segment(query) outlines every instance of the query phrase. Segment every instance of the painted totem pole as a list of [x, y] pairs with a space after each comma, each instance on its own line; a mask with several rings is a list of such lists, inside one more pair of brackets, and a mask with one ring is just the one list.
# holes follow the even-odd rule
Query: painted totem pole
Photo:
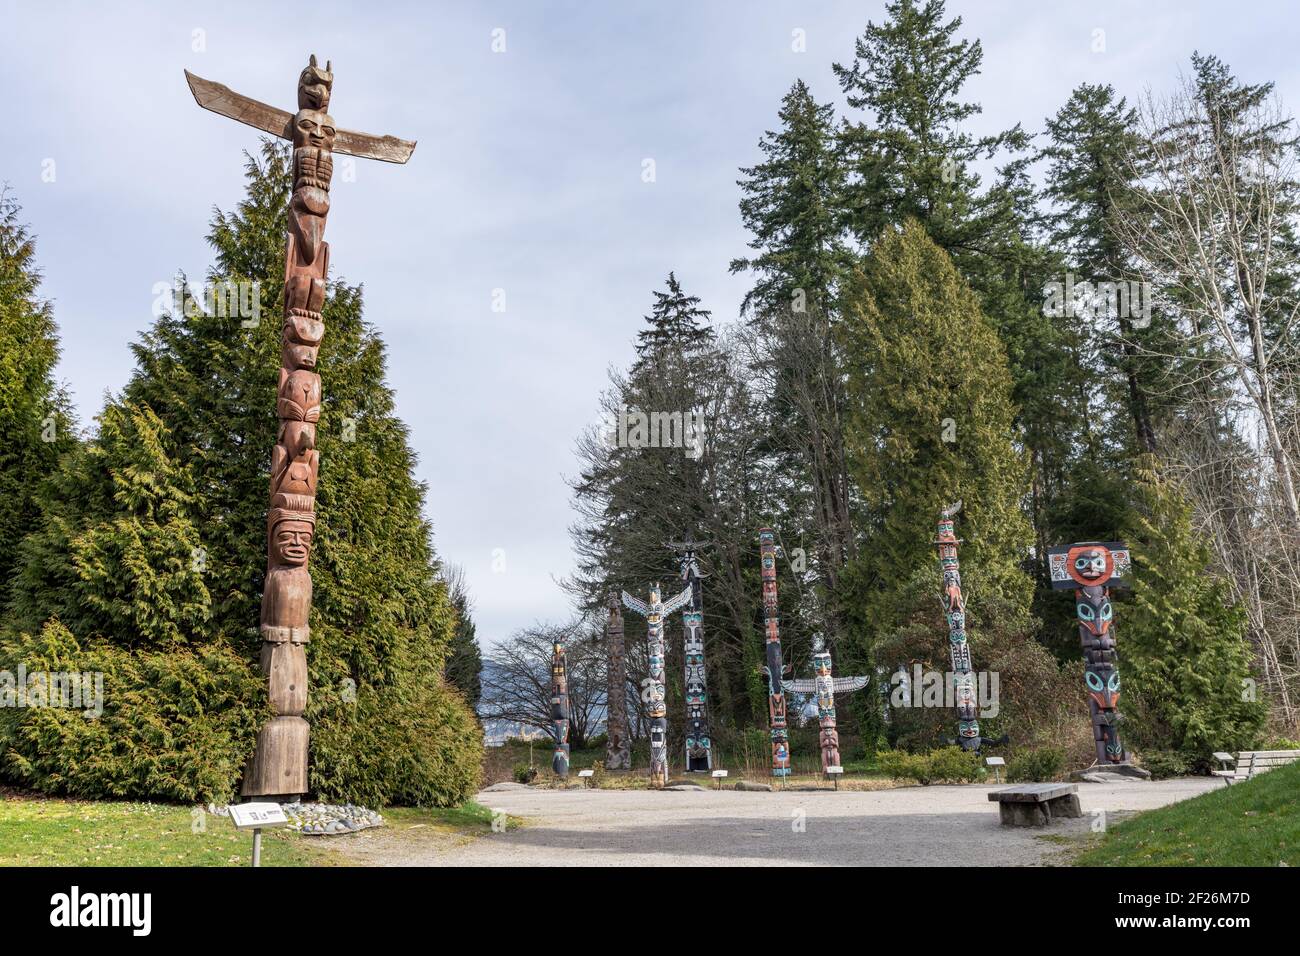
[[608, 659], [607, 684], [607, 747], [606, 768], [610, 770], [631, 770], [631, 754], [627, 710], [626, 664], [625, 655], [624, 628], [619, 597], [616, 592], [610, 592], [608, 604], [608, 615], [605, 633]]
[[1128, 756], [1120, 740], [1118, 729], [1120, 718], [1117, 708], [1120, 690], [1110, 589], [1130, 586], [1131, 556], [1123, 542], [1088, 542], [1048, 549], [1049, 576], [1053, 589], [1074, 589], [1080, 638], [1085, 658], [1085, 677], [1098, 764], [1128, 764]]
[[566, 657], [563, 643], [556, 641], [553, 646], [551, 715], [554, 727], [555, 747], [552, 766], [555, 773], [562, 778], [568, 776], [570, 755], [569, 732], [570, 707], [567, 686]]
[[681, 576], [691, 591], [691, 602], [683, 613], [684, 631], [684, 680], [686, 713], [685, 764], [687, 772], [708, 772], [712, 770], [712, 755], [702, 623], [702, 577], [696, 557], [696, 550], [702, 543], [689, 540], [682, 542], [670, 542], [667, 547], [680, 553]]
[[772, 755], [772, 774], [781, 778], [790, 774], [790, 758], [785, 699], [782, 681], [783, 665], [779, 631], [778, 592], [776, 574], [776, 547], [774, 534], [771, 529], [764, 528], [759, 531], [763, 604], [765, 628], [765, 671], [769, 685], [769, 720]]
[[318, 352], [325, 330], [321, 314], [326, 294], [330, 246], [322, 239], [329, 210], [334, 152], [404, 164], [416, 145], [411, 142], [336, 129], [329, 108], [333, 78], [329, 62], [322, 70], [313, 55], [297, 82], [298, 113], [292, 115], [189, 73], [185, 77], [199, 106], [293, 142], [293, 179], [285, 257], [284, 314], [277, 408], [280, 431], [271, 457], [269, 510], [267, 524], [268, 565], [261, 606], [261, 665], [269, 680], [269, 699], [275, 717], [259, 731], [255, 752], [246, 769], [241, 790], [243, 796], [293, 796], [308, 792], [308, 723], [303, 717], [307, 702], [307, 661], [312, 585], [308, 564], [316, 526], [315, 501], [319, 462], [315, 432], [321, 413], [322, 382], [316, 371]]
[[666, 603], [661, 601], [659, 584], [651, 585], [648, 602], [643, 602], [625, 592], [621, 593], [625, 607], [646, 618], [648, 627], [647, 636], [649, 671], [646, 691], [647, 713], [650, 718], [650, 774], [652, 783], [658, 787], [666, 786], [668, 778], [667, 733], [664, 675], [664, 656], [663, 619], [689, 603], [692, 589], [687, 588]]
[[831, 655], [820, 634], [815, 635], [813, 661], [815, 677], [811, 680], [802, 679], [783, 681], [782, 685], [785, 693], [815, 694], [820, 730], [819, 735], [823, 773], [829, 773], [829, 767], [841, 767], [834, 698], [836, 694], [857, 691], [868, 685], [869, 676], [834, 678]]
[[967, 639], [964, 598], [962, 593], [958, 549], [960, 542], [954, 535], [954, 517], [961, 509], [963, 503], [959, 500], [941, 511], [934, 543], [937, 548], [942, 570], [942, 590], [941, 601], [949, 629], [949, 648], [958, 721], [958, 743], [965, 750], [978, 752], [983, 741], [977, 717], [977, 700], [975, 678], [971, 665], [971, 654]]

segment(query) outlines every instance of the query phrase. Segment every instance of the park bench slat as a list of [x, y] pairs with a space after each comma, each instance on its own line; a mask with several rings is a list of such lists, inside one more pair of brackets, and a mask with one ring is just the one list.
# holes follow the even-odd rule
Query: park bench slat
[[[1235, 768], [1231, 770], [1221, 770], [1211, 771], [1212, 775], [1223, 778], [1228, 785], [1237, 780], [1248, 779], [1256, 773], [1286, 765], [1300, 759], [1300, 750], [1278, 750], [1274, 751], [1240, 751], [1235, 758]], [[1215, 755], [1221, 760], [1221, 756]]]
[[1066, 783], [1035, 783], [989, 792], [988, 799], [995, 802], [1042, 802], [1077, 793], [1077, 785]]

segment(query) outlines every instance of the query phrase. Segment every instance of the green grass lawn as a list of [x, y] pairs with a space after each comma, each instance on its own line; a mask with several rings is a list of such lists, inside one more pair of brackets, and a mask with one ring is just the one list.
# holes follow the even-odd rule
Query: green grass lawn
[[1300, 867], [1300, 761], [1179, 803], [1146, 812], [1111, 827], [1099, 843], [1083, 852], [1074, 862], [1082, 866], [1276, 866], [1282, 863]]
[[[228, 818], [204, 814], [196, 818], [191, 807], [133, 802], [65, 800], [7, 791], [0, 793], [0, 866], [248, 866], [251, 859], [252, 833], [235, 829]], [[323, 866], [348, 865], [348, 860], [330, 848], [330, 838], [300, 836], [282, 828], [263, 831], [261, 863], [265, 866]], [[437, 830], [470, 833], [490, 832], [492, 811], [470, 802], [462, 807], [445, 810], [389, 808], [382, 811], [387, 823], [408, 828], [421, 824]]]

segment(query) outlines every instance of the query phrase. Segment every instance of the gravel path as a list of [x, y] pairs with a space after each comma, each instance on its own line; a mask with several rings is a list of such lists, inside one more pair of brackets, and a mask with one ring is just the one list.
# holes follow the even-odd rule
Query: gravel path
[[482, 791], [476, 798], [483, 805], [528, 819], [528, 826], [440, 848], [397, 848], [365, 861], [390, 865], [491, 866], [586, 865], [603, 866], [764, 865], [1042, 865], [1061, 853], [1060, 839], [1044, 840], [1038, 837], [1084, 836], [1094, 822], [1093, 811], [1104, 810], [1110, 819], [1182, 800], [1222, 785], [1212, 778], [1187, 778], [1168, 781], [1078, 785], [1084, 818], [1064, 821], [1044, 830], [1000, 827], [997, 806], [986, 798], [993, 785], [913, 787], [869, 792], [744, 792], [728, 791], [684, 792], [512, 789]]

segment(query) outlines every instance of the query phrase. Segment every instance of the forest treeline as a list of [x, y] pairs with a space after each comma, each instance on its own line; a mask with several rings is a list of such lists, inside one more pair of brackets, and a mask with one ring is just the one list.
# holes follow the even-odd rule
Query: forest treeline
[[[881, 745], [929, 748], [954, 735], [952, 710], [905, 711], [889, 705], [891, 675], [917, 665], [947, 671], [947, 628], [937, 600], [941, 578], [932, 541], [941, 507], [962, 499], [957, 525], [975, 670], [1000, 674], [1000, 711], [983, 733], [1010, 735], [1012, 748], [1063, 747], [1079, 763], [1092, 752], [1072, 595], [1048, 587], [1045, 548], [1084, 540], [1126, 540], [1134, 552], [1135, 589], [1116, 598], [1125, 740], [1136, 750], [1171, 752], [1191, 766], [1272, 735], [1296, 737], [1300, 694], [1300, 583], [1296, 454], [1300, 454], [1296, 127], [1267, 82], [1246, 83], [1216, 56], [1192, 52], [1187, 72], [1140, 99], [1106, 85], [1080, 84], [1055, 114], [982, 136], [971, 133], [982, 107], [962, 96], [984, 53], [939, 0], [897, 0], [853, 42], [850, 57], [830, 65], [845, 107], [819, 102], [801, 78], [783, 98], [755, 165], [740, 170], [740, 217], [752, 240], [728, 268], [752, 282], [739, 316], [718, 318], [672, 273], [650, 303], [630, 366], [613, 370], [599, 404], [605, 422], [579, 437], [573, 534], [578, 569], [568, 584], [584, 614], [569, 639], [598, 646], [609, 591], [678, 580], [670, 539], [703, 540], [704, 623], [714, 735], [722, 740], [766, 724], [757, 528], [772, 526], [781, 545], [782, 639], [796, 675], [807, 676], [813, 635], [825, 638], [840, 674], [871, 674], [873, 690], [842, 699], [841, 718], [866, 753]], [[698, 448], [644, 447], [609, 433], [618, 416], [699, 412], [705, 427]], [[645, 626], [628, 619], [630, 706], [639, 713]], [[680, 637], [669, 642], [669, 727], [683, 710]]]

